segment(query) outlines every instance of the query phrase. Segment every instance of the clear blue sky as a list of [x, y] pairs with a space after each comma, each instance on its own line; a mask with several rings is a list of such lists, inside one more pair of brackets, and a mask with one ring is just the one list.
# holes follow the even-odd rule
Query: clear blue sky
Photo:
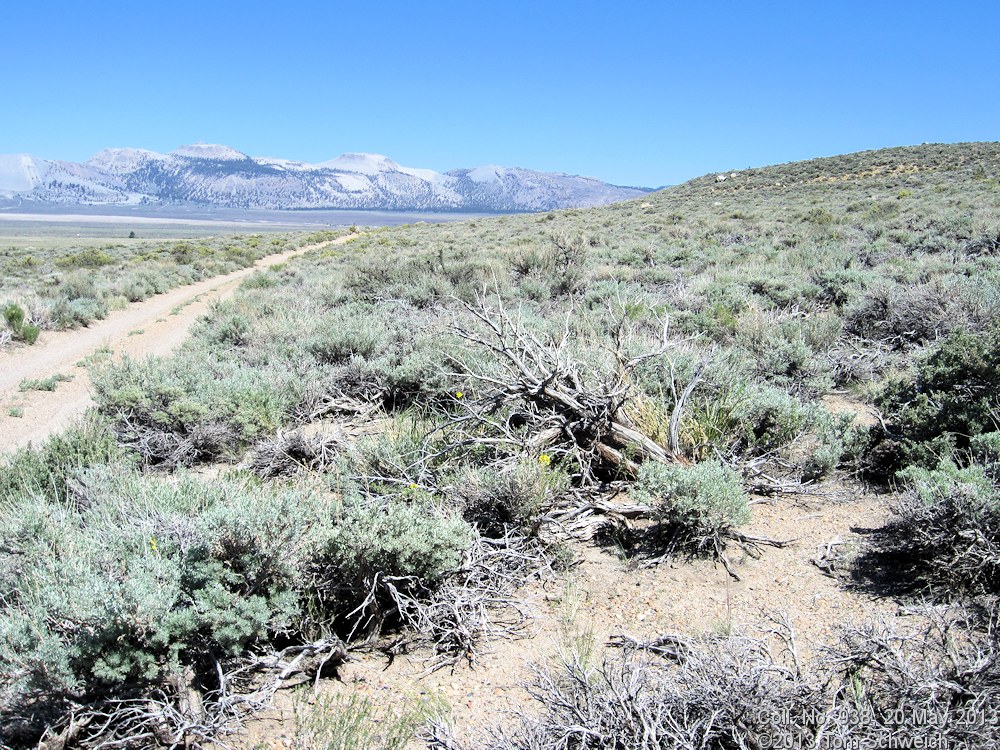
[[406, 165], [442, 170], [491, 163], [596, 176], [620, 184], [662, 186], [708, 172], [900, 144], [1000, 139], [1000, 4], [993, 2], [697, 2], [435, 2], [342, 2], [173, 0], [169, 2], [52, 0], [4, 4], [0, 26], [0, 153], [27, 152], [52, 159], [83, 160], [105, 146], [132, 146], [164, 151], [195, 141], [225, 143], [248, 153], [320, 162], [346, 151], [378, 151]]

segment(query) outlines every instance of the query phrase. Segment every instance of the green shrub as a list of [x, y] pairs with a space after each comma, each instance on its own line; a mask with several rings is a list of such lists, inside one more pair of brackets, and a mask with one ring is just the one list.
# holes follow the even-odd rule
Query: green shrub
[[30, 379], [22, 380], [19, 384], [19, 390], [23, 392], [32, 390], [50, 392], [55, 391], [59, 383], [72, 380], [74, 376], [57, 373], [46, 378], [40, 379]]
[[428, 495], [418, 490], [412, 490], [402, 496], [351, 498], [324, 548], [324, 553], [317, 567], [318, 597], [336, 612], [338, 628], [353, 638], [356, 633], [370, 635], [401, 624], [400, 605], [396, 598], [397, 591], [408, 597], [422, 599], [435, 589], [448, 575], [458, 569], [464, 552], [472, 540], [471, 528], [457, 515], [434, 508]]
[[837, 342], [843, 328], [840, 319], [833, 315], [825, 314], [786, 316], [767, 315], [752, 311], [740, 316], [735, 326], [735, 341], [751, 355], [750, 359], [758, 375], [778, 384], [816, 391], [826, 389], [829, 385], [828, 367], [822, 356]]
[[51, 327], [57, 330], [66, 330], [88, 325], [93, 320], [105, 318], [108, 312], [108, 304], [102, 300], [91, 297], [79, 297], [71, 299], [61, 298], [53, 303], [50, 309], [50, 315]]
[[59, 267], [70, 269], [77, 268], [98, 268], [115, 263], [115, 258], [108, 253], [104, 249], [92, 248], [87, 248], [77, 252], [59, 257], [55, 260], [55, 264]]
[[998, 309], [995, 293], [995, 281], [980, 276], [971, 278], [954, 275], [949, 277], [936, 277], [929, 281], [921, 279], [899, 283], [884, 279], [869, 289], [845, 310], [845, 330], [859, 337], [883, 341], [895, 348], [900, 349], [933, 341], [941, 336], [964, 329], [983, 333], [995, 322]]
[[410, 411], [393, 416], [386, 426], [374, 434], [365, 436], [358, 441], [352, 456], [358, 474], [374, 478], [370, 488], [377, 494], [390, 494], [402, 486], [419, 485], [424, 466], [423, 461], [424, 451], [428, 444], [425, 438], [430, 424]]
[[27, 322], [24, 310], [18, 305], [14, 303], [10, 303], [4, 307], [3, 316], [12, 332], [15, 336], [29, 345], [35, 344], [40, 333], [40, 327], [32, 323]]
[[97, 278], [93, 275], [81, 272], [76, 272], [63, 277], [56, 288], [57, 296], [68, 300], [87, 299], [100, 299], [98, 288]]
[[237, 347], [244, 346], [249, 343], [252, 322], [244, 315], [240, 313], [223, 313], [217, 306], [212, 312], [212, 319], [210, 324], [206, 325], [207, 333], [204, 337], [212, 344]]
[[273, 274], [260, 271], [256, 271], [242, 283], [242, 287], [246, 289], [267, 289], [276, 286], [277, 282]]
[[996, 431], [973, 436], [970, 440], [970, 445], [972, 457], [975, 463], [981, 466], [988, 475], [995, 481], [1000, 480], [1000, 431]]
[[118, 444], [107, 420], [94, 416], [88, 416], [77, 425], [51, 438], [37, 448], [24, 448], [9, 457], [0, 469], [0, 499], [26, 493], [41, 493], [63, 500], [67, 496], [68, 484], [79, 470], [92, 466], [110, 464], [127, 465], [134, 463], [135, 457]]
[[37, 340], [40, 334], [40, 327], [37, 325], [29, 323], [24, 323], [18, 332], [21, 339], [28, 345], [33, 345]]
[[745, 396], [733, 408], [731, 417], [735, 421], [734, 432], [739, 445], [752, 455], [762, 455], [780, 450], [794, 441], [810, 423], [814, 412], [793, 396], [773, 387], [762, 386], [748, 390]]
[[857, 465], [861, 454], [867, 447], [867, 430], [855, 424], [853, 415], [849, 413], [834, 415], [823, 409], [814, 409], [811, 422], [810, 431], [814, 440], [809, 453], [802, 465], [802, 480], [807, 481], [815, 481], [828, 475], [844, 462], [852, 466]]
[[750, 522], [750, 513], [740, 475], [713, 459], [687, 467], [679, 465], [668, 465], [650, 461], [643, 464], [630, 495], [638, 502], [650, 505], [659, 524], [657, 532], [664, 540], [669, 551], [683, 549], [699, 554], [721, 554], [726, 535], [735, 528]]
[[570, 488], [570, 479], [565, 472], [553, 466], [549, 455], [544, 453], [537, 458], [525, 456], [515, 463], [498, 470], [489, 468], [469, 468], [453, 479], [455, 491], [461, 503], [465, 519], [487, 536], [501, 536], [510, 529], [530, 530], [541, 510]]
[[373, 310], [356, 305], [341, 307], [327, 313], [322, 319], [307, 343], [307, 350], [321, 363], [339, 364], [348, 361], [353, 355], [368, 359], [388, 349], [393, 331], [386, 326], [386, 321], [373, 315]]
[[745, 282], [750, 291], [775, 307], [787, 309], [809, 304], [820, 296], [822, 290], [817, 286], [799, 278], [783, 278], [770, 276], [765, 278], [750, 279]]
[[460, 518], [436, 512], [424, 502], [409, 503], [399, 498], [384, 498], [371, 501], [357, 501], [348, 506], [328, 541], [327, 554], [330, 564], [343, 573], [353, 584], [358, 582], [357, 592], [365, 591], [362, 582], [369, 585], [376, 574], [384, 576], [414, 576], [431, 585], [458, 566], [461, 554], [468, 546], [470, 539], [469, 528]]
[[214, 684], [216, 663], [256, 650], [360, 628], [365, 632], [398, 622], [388, 587], [422, 597], [457, 569], [473, 535], [460, 517], [434, 508], [430, 496], [415, 489], [393, 497], [362, 496], [351, 481], [341, 485], [339, 497], [296, 486], [263, 484], [251, 479], [144, 476], [126, 468], [130, 461], [100, 424], [90, 428], [49, 442], [43, 450], [20, 452], [0, 476], [0, 690], [0, 721], [33, 737], [70, 705], [85, 706], [92, 701], [140, 695], [163, 687], [168, 677], [191, 669], [202, 685]]
[[7, 496], [0, 505], [0, 602], [0, 676], [5, 686], [0, 709], [4, 715], [44, 714], [46, 707], [57, 708], [70, 699], [79, 704], [141, 685], [154, 686], [186, 666], [212, 674], [213, 663], [279, 633], [294, 633], [301, 610], [307, 567], [328, 534], [334, 516], [318, 496], [293, 489], [279, 489], [233, 481], [205, 482], [186, 477], [177, 482], [97, 467], [79, 476], [71, 497], [61, 501], [33, 491]]
[[962, 469], [949, 461], [943, 461], [935, 470], [910, 466], [898, 475], [908, 488], [894, 509], [898, 517], [890, 527], [895, 546], [913, 566], [915, 578], [940, 595], [951, 597], [959, 593], [1000, 593], [1000, 485], [995, 474], [991, 475], [977, 464]]
[[25, 319], [25, 314], [23, 309], [15, 303], [10, 303], [4, 308], [3, 315], [8, 325], [13, 331], [18, 331], [23, 324]]
[[151, 358], [141, 362], [126, 357], [119, 363], [108, 362], [94, 368], [91, 374], [95, 399], [101, 412], [114, 420], [119, 437], [128, 445], [135, 446], [149, 463], [186, 464], [215, 457], [270, 433], [292, 420], [307, 394], [308, 381], [291, 369], [251, 367], [232, 357], [205, 360], [205, 351], [192, 346], [170, 360]]
[[178, 243], [172, 248], [171, 253], [175, 261], [179, 264], [189, 264], [194, 261], [195, 253], [195, 249], [190, 243]]
[[823, 268], [813, 272], [811, 276], [812, 283], [819, 287], [819, 300], [828, 304], [840, 307], [852, 301], [859, 292], [864, 290], [873, 277], [871, 273], [853, 269]]
[[462, 350], [455, 337], [447, 334], [429, 332], [415, 335], [411, 340], [399, 341], [395, 354], [385, 368], [386, 405], [397, 410], [414, 404], [429, 405], [453, 402], [455, 392], [461, 387], [458, 379], [449, 374], [449, 357], [457, 357]]
[[899, 466], [913, 463], [928, 467], [934, 467], [941, 456], [967, 451], [974, 436], [997, 429], [1000, 412], [1000, 327], [982, 335], [958, 331], [943, 339], [916, 360], [913, 376], [887, 382], [878, 396], [877, 403], [887, 417], [890, 441], [896, 444]]
[[[825, 423], [826, 411], [803, 401], [777, 386], [755, 382], [751, 359], [744, 350], [731, 349], [718, 352], [703, 370], [703, 377], [685, 406], [679, 432], [680, 446], [686, 455], [699, 459], [721, 453], [725, 455], [755, 457], [782, 455], [806, 431], [824, 432], [821, 442], [834, 438], [834, 434]], [[666, 407], [659, 416], [660, 432], [667, 429], [674, 396], [689, 380], [697, 363], [696, 359], [681, 353], [658, 365], [646, 363], [637, 371], [640, 382], [647, 392], [661, 391]], [[641, 415], [633, 415], [634, 422], [649, 422]]]

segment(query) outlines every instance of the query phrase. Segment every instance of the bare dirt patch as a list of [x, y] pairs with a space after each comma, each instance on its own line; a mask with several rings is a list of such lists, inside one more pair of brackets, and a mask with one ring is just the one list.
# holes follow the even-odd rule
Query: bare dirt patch
[[822, 403], [833, 415], [850, 414], [857, 425], [870, 427], [878, 423], [878, 419], [872, 407], [846, 394], [829, 394], [822, 397]]

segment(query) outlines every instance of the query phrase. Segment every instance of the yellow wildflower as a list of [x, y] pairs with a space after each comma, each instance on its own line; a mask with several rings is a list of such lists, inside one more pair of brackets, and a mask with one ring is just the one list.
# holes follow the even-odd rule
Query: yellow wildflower
[[542, 466], [547, 467], [551, 464], [551, 456], [543, 452], [539, 457], [538, 461]]

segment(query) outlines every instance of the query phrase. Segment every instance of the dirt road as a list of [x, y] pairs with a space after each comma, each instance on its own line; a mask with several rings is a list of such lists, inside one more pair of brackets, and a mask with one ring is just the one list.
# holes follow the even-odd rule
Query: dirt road
[[[83, 328], [71, 331], [45, 331], [35, 345], [0, 353], [0, 453], [9, 452], [32, 443], [36, 445], [73, 422], [93, 403], [84, 359], [106, 347], [117, 356], [126, 353], [133, 357], [169, 354], [184, 340], [191, 325], [213, 302], [230, 296], [244, 279], [255, 271], [276, 265], [316, 248], [348, 242], [358, 235], [348, 235], [330, 241], [263, 258], [252, 267], [185, 286], [131, 305]], [[72, 378], [57, 383], [54, 391], [19, 390], [23, 381], [42, 380], [58, 375]]]

